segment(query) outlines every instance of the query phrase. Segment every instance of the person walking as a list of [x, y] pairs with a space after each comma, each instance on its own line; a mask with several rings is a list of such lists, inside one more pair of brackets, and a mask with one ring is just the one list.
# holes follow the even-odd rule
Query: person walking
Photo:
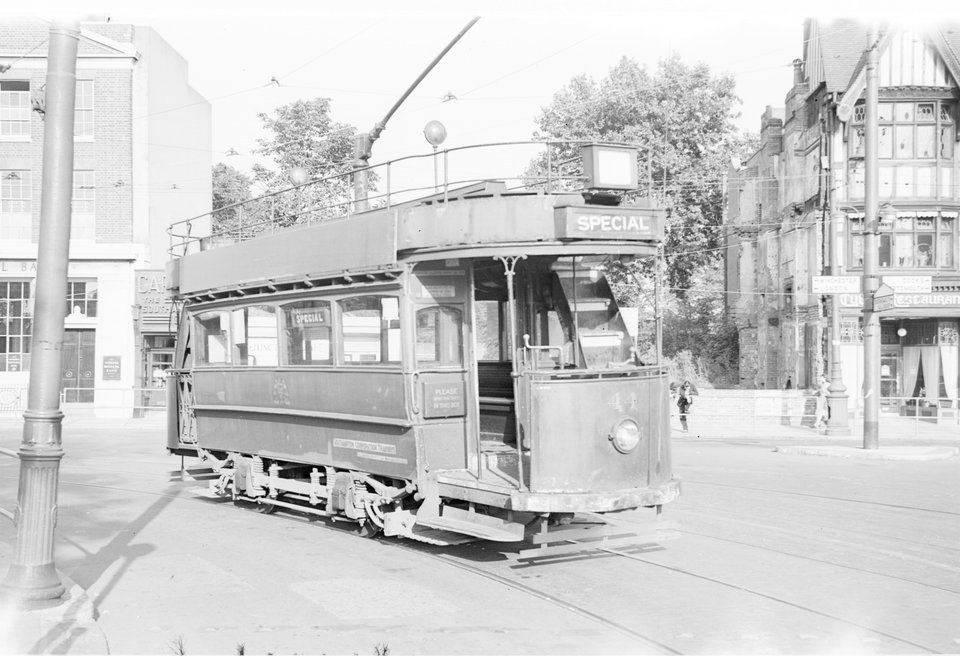
[[687, 416], [693, 402], [692, 395], [692, 388], [689, 381], [685, 381], [679, 389], [677, 401], [677, 406], [679, 410], [679, 415], [683, 433], [688, 432]]
[[829, 419], [829, 409], [827, 401], [829, 394], [829, 382], [826, 376], [821, 376], [816, 394], [816, 405], [814, 427], [815, 430], [820, 430], [821, 424], [825, 430]]

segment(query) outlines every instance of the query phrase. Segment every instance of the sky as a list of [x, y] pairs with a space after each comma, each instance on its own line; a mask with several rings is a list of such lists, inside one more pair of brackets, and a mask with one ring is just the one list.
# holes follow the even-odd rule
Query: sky
[[[532, 0], [464, 2], [426, 0], [339, 2], [288, 0], [272, 9], [269, 3], [240, 0], [229, 2], [170, 0], [165, 2], [130, 0], [112, 7], [85, 4], [82, 18], [150, 26], [188, 61], [190, 85], [211, 102], [213, 159], [249, 173], [258, 139], [265, 136], [259, 116], [298, 99], [331, 98], [333, 119], [365, 131], [373, 128], [427, 66], [474, 16], [480, 17], [394, 114], [373, 149], [372, 163], [432, 151], [422, 132], [427, 121], [441, 120], [448, 136], [441, 149], [488, 142], [530, 140], [542, 109], [573, 77], [585, 73], [600, 82], [622, 57], [630, 57], [654, 72], [659, 61], [676, 53], [688, 64], [706, 62], [714, 74], [732, 74], [742, 103], [736, 126], [756, 133], [766, 105], [780, 106], [792, 83], [792, 61], [803, 56], [803, 13], [783, 11], [778, 3], [683, 0], [668, 3], [619, 0]], [[856, 15], [855, 5], [812, 1], [799, 8], [819, 17]], [[34, 9], [60, 15], [66, 6], [77, 17], [75, 5], [48, 3]], [[941, 6], [927, 2], [928, 15], [935, 16]], [[881, 12], [884, 4], [874, 2], [871, 9]]]
[[475, 6], [453, 2], [348, 3], [285, 4], [284, 13], [266, 14], [261, 3], [244, 8], [233, 5], [229, 14], [216, 10], [143, 12], [127, 9], [110, 15], [111, 21], [149, 24], [188, 61], [190, 84], [212, 103], [214, 159], [247, 171], [255, 160], [256, 138], [265, 136], [257, 113], [272, 113], [275, 108], [300, 98], [330, 97], [334, 120], [371, 130], [429, 64], [475, 15], [480, 17], [391, 118], [373, 149], [372, 162], [431, 151], [422, 131], [427, 121], [441, 120], [449, 135], [440, 148], [453, 148], [470, 144], [531, 139], [542, 107], [577, 74], [588, 74], [599, 82], [622, 57], [633, 58], [653, 72], [658, 61], [676, 52], [688, 63], [706, 62], [714, 72], [734, 74], [743, 103], [738, 126], [757, 132], [765, 104], [781, 105], [792, 80], [792, 60], [802, 55], [802, 17], [742, 16], [734, 12], [705, 14], [652, 12], [639, 2], [562, 2], [487, 2]]

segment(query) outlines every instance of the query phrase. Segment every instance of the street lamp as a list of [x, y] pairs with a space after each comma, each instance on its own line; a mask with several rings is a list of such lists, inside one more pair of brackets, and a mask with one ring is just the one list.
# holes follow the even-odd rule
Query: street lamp
[[431, 120], [425, 126], [423, 132], [426, 139], [432, 146], [434, 155], [434, 191], [438, 191], [437, 150], [438, 146], [443, 143], [446, 138], [447, 134], [445, 126], [439, 121], [435, 120]]
[[[841, 341], [841, 303], [839, 294], [831, 294], [830, 299], [830, 376], [829, 395], [827, 401], [829, 410], [826, 435], [849, 435], [848, 396], [842, 378]], [[839, 209], [831, 212], [828, 238], [831, 276], [839, 276], [841, 259], [839, 251], [840, 233], [845, 227], [846, 214]]]
[[288, 178], [293, 185], [297, 188], [297, 194], [299, 210], [296, 220], [297, 223], [300, 223], [299, 215], [304, 212], [303, 194], [301, 188], [309, 179], [309, 173], [305, 167], [298, 166], [291, 169], [288, 173]]

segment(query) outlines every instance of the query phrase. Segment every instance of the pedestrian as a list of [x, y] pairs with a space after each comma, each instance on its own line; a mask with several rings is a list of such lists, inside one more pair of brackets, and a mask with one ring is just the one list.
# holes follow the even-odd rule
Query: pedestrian
[[683, 433], [688, 432], [687, 414], [688, 415], [693, 402], [691, 385], [689, 381], [685, 381], [679, 390], [677, 401], [677, 406], [679, 410], [679, 415]]
[[669, 390], [671, 407], [670, 415], [671, 417], [674, 416], [674, 412], [671, 408], [675, 406], [679, 395], [678, 386], [676, 382], [671, 382], [669, 386]]
[[829, 394], [829, 382], [825, 376], [821, 376], [819, 384], [816, 393], [816, 406], [814, 428], [818, 430], [822, 424], [825, 429], [829, 419], [829, 409], [827, 401]]
[[787, 390], [791, 390], [792, 388], [792, 381], [791, 376], [788, 376], [786, 381], [785, 388]]

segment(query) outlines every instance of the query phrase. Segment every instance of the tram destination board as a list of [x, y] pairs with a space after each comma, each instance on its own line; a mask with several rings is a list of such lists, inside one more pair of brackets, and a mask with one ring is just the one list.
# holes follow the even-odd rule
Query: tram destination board
[[634, 207], [581, 207], [558, 207], [555, 214], [557, 236], [561, 238], [578, 239], [612, 239], [662, 241], [664, 231], [663, 210]]

